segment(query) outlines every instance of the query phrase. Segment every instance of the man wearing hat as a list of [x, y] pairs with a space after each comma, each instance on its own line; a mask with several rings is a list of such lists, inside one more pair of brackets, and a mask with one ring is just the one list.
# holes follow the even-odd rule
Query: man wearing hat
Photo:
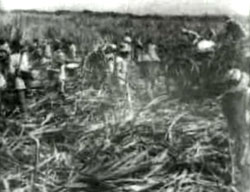
[[27, 88], [29, 85], [30, 80], [32, 79], [30, 71], [30, 66], [28, 56], [28, 51], [27, 47], [23, 44], [21, 44], [20, 40], [14, 40], [11, 45], [12, 49], [12, 53], [10, 57], [9, 67], [8, 74], [8, 81], [10, 86], [14, 86], [14, 88], [17, 94], [19, 105], [21, 110], [25, 115], [27, 111], [26, 94]]
[[225, 76], [224, 81], [226, 84], [228, 89], [227, 89], [222, 98], [222, 110], [225, 117], [227, 121], [227, 127], [229, 135], [230, 147], [231, 151], [230, 152], [232, 164], [232, 183], [235, 184], [239, 191], [249, 191], [250, 189], [249, 176], [250, 178], [250, 90], [249, 85], [250, 79], [248, 74], [236, 68], [233, 68], [228, 71]]
[[42, 51], [40, 59], [41, 64], [50, 64], [52, 59], [52, 55], [51, 44], [49, 40], [48, 39], [44, 39], [41, 46], [41, 53]]
[[117, 75], [119, 79], [118, 80], [120, 85], [125, 85], [127, 80], [128, 70], [129, 63], [130, 63], [132, 59], [131, 55], [132, 51], [132, 40], [130, 36], [126, 35], [125, 35], [123, 39], [123, 41], [120, 45], [120, 47], [118, 50], [118, 54], [115, 61], [116, 65]]
[[58, 81], [60, 89], [59, 91], [62, 95], [63, 94], [65, 93], [65, 89], [66, 73], [66, 56], [64, 52], [63, 53], [61, 45], [59, 42], [56, 46], [55, 44], [54, 50], [55, 50], [53, 54], [53, 63], [57, 66], [53, 66], [54, 69], [55, 67], [58, 71], [57, 81]]
[[125, 35], [122, 42], [121, 41], [120, 49], [120, 53], [122, 53], [124, 58], [129, 59], [133, 59], [131, 58], [132, 56], [132, 38], [130, 36], [126, 35]]
[[107, 45], [106, 43], [102, 49], [105, 55], [105, 58], [108, 65], [108, 71], [109, 73], [113, 74], [115, 68], [114, 63], [115, 65], [115, 61], [117, 50], [117, 45], [114, 43], [107, 43]]
[[68, 46], [69, 52], [69, 58], [73, 60], [75, 60], [77, 56], [76, 53], [77, 55], [77, 48], [74, 42], [72, 41], [74, 40], [69, 40], [68, 44], [69, 48]]

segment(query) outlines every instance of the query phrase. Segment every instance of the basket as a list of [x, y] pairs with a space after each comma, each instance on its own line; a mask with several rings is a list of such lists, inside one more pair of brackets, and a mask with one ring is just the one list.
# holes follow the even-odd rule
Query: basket
[[74, 77], [77, 73], [79, 69], [79, 67], [80, 65], [76, 63], [70, 63], [66, 65], [67, 76], [70, 77]]

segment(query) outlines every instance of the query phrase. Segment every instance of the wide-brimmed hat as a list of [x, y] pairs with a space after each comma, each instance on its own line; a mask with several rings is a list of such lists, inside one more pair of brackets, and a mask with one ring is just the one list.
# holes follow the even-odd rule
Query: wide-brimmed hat
[[132, 51], [131, 50], [130, 44], [129, 46], [128, 44], [123, 42], [123, 43], [120, 44], [120, 48], [119, 51], [123, 53], [128, 52]]
[[230, 69], [229, 72], [228, 70], [224, 77], [224, 81], [229, 82], [227, 81], [232, 81], [239, 82], [242, 76], [242, 74], [241, 70], [240, 70], [236, 68], [232, 68], [234, 69]]
[[118, 49], [117, 48], [117, 45], [115, 44], [110, 44], [110, 47], [114, 50]]
[[129, 36], [125, 36], [123, 39], [124, 42], [127, 43], [132, 43], [132, 38]]
[[245, 90], [247, 89], [249, 85], [250, 79], [249, 75], [245, 72], [241, 71], [240, 69], [234, 68], [228, 71], [225, 76], [224, 79], [226, 83], [229, 83], [229, 88], [228, 92], [235, 92]]

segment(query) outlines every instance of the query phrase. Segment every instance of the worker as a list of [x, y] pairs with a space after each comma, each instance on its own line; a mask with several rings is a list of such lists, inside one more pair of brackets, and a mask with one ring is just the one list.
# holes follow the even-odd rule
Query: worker
[[76, 60], [77, 54], [76, 56], [77, 50], [76, 46], [73, 42], [73, 41], [70, 40], [69, 43], [69, 58], [74, 60], [75, 58]]
[[3, 102], [2, 97], [4, 92], [7, 87], [7, 79], [9, 66], [10, 50], [8, 43], [3, 39], [0, 39], [0, 115], [2, 115]]
[[123, 54], [123, 57], [128, 60], [131, 60], [132, 58], [132, 39], [129, 35], [125, 35], [120, 45], [120, 49]]
[[52, 67], [58, 70], [56, 84], [57, 88], [59, 88], [59, 93], [63, 95], [65, 94], [65, 90], [66, 72], [66, 56], [62, 49], [60, 42], [57, 42], [59, 43], [55, 45], [54, 49], [53, 58], [53, 63], [56, 65]]
[[41, 49], [42, 49], [41, 64], [43, 65], [50, 64], [52, 61], [52, 55], [51, 44], [49, 40], [48, 39], [44, 39], [43, 42]]
[[230, 150], [232, 165], [232, 183], [235, 184], [239, 191], [245, 192], [250, 190], [250, 182], [249, 184], [250, 176], [250, 114], [250, 90], [249, 85], [250, 79], [248, 74], [238, 69], [234, 68], [229, 70], [226, 74], [225, 81], [227, 89], [222, 98], [222, 110], [225, 117], [227, 121], [228, 127], [229, 136]]
[[0, 72], [3, 76], [4, 77], [6, 78], [9, 66], [9, 58], [11, 51], [9, 45], [7, 41], [3, 39], [0, 39]]
[[23, 112], [26, 117], [27, 113], [27, 108], [26, 93], [27, 89], [29, 86], [29, 81], [32, 79], [30, 71], [31, 66], [30, 65], [28, 57], [28, 51], [27, 46], [23, 45], [20, 44], [22, 43], [18, 40], [14, 40], [11, 47], [12, 53], [10, 57], [9, 76], [8, 81], [12, 81], [14, 83], [12, 83], [16, 92], [18, 100], [18, 102], [21, 112]]

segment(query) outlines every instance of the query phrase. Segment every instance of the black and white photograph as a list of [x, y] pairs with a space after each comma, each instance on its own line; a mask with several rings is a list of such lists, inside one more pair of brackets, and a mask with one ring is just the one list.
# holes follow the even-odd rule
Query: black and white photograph
[[40, 0], [0, 0], [0, 192], [250, 192], [250, 0]]

